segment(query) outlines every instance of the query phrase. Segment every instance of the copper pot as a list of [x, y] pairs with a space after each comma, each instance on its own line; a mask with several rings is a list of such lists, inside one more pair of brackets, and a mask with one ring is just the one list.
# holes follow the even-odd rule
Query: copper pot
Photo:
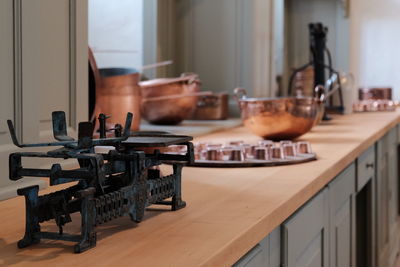
[[257, 135], [269, 140], [286, 140], [293, 139], [302, 135], [310, 130], [320, 118], [321, 112], [324, 110], [320, 107], [324, 105], [324, 93], [321, 93], [319, 97], [292, 97], [270, 98], [247, 98], [245, 89], [240, 88], [236, 88], [235, 93], [241, 112], [241, 114], [244, 125]]
[[142, 91], [142, 97], [144, 98], [155, 97], [184, 94], [191, 93], [199, 91], [200, 87], [200, 81], [197, 74], [182, 74], [181, 77], [175, 78], [162, 78], [154, 79], [147, 81], [143, 81], [139, 83]]
[[[139, 128], [141, 118], [140, 114], [141, 98], [141, 90], [138, 84], [140, 75], [138, 72], [133, 72], [128, 69], [100, 69], [101, 84], [96, 93], [96, 115], [103, 113], [112, 117], [107, 121], [112, 124], [124, 122], [127, 111], [135, 115], [132, 123], [131, 130], [137, 131]], [[124, 72], [127, 74], [119, 74]]]
[[196, 104], [199, 96], [210, 95], [212, 92], [196, 92], [192, 93], [180, 94], [174, 95], [164, 96], [144, 98], [142, 101], [142, 105], [141, 109], [143, 118], [144, 118], [149, 122], [153, 124], [170, 125], [175, 125], [181, 123], [182, 121], [191, 117], [196, 108]]
[[200, 96], [197, 103], [197, 107], [191, 119], [198, 120], [224, 120], [228, 118], [228, 93], [223, 93], [215, 94], [215, 93], [210, 95]]
[[138, 72], [132, 69], [121, 69], [116, 68], [112, 69], [105, 69], [99, 70], [92, 51], [89, 47], [89, 62], [95, 78], [96, 96], [96, 101], [93, 113], [93, 117], [98, 117], [100, 113], [102, 113], [111, 116], [107, 122], [112, 125], [118, 123], [124, 123], [127, 112], [131, 112], [134, 116], [133, 121], [131, 126], [131, 130], [135, 131], [139, 129], [141, 116], [140, 112], [141, 98], [141, 90], [138, 84], [140, 75]]

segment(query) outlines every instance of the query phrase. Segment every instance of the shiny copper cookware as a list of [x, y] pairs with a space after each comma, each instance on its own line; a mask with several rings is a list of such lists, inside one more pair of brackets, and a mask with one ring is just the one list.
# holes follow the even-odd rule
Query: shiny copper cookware
[[142, 101], [142, 107], [141, 109], [143, 118], [144, 118], [149, 122], [153, 124], [170, 125], [174, 125], [178, 124], [184, 120], [190, 118], [195, 110], [197, 101], [199, 96], [210, 95], [212, 92], [196, 92], [192, 93], [189, 93], [173, 95], [156, 97], [144, 98]]
[[200, 81], [197, 74], [185, 73], [180, 76], [182, 77], [172, 78], [159, 78], [140, 82], [139, 85], [142, 91], [142, 97], [145, 98], [165, 96], [191, 93], [199, 91], [200, 87]]
[[376, 87], [372, 87], [370, 88], [359, 88], [359, 100], [392, 100], [392, 88], [388, 87], [379, 87], [381, 88]]
[[154, 124], [173, 125], [178, 124], [185, 119], [190, 118], [195, 110], [197, 101], [199, 95], [210, 94], [209, 92], [203, 93], [198, 92], [200, 88], [200, 80], [196, 74], [182, 74], [182, 76], [177, 78], [161, 78], [140, 82], [141, 89], [143, 98], [141, 107], [142, 115], [147, 121]]
[[200, 96], [197, 103], [197, 107], [191, 119], [198, 120], [224, 120], [228, 118], [229, 108], [228, 104], [229, 98], [228, 93], [214, 93], [210, 95]]
[[315, 89], [319, 92], [319, 97], [292, 97], [270, 98], [247, 98], [245, 89], [239, 88], [235, 89], [235, 94], [241, 111], [241, 115], [244, 125], [257, 135], [266, 139], [277, 140], [284, 140], [293, 139], [302, 135], [310, 130], [317, 122], [321, 117], [323, 111], [324, 101], [324, 93], [319, 91], [323, 88], [319, 87]]
[[131, 128], [131, 130], [135, 131], [139, 129], [141, 117], [140, 113], [141, 97], [141, 90], [138, 84], [139, 82], [140, 74], [132, 69], [120, 69], [116, 68], [99, 70], [92, 52], [89, 48], [89, 63], [94, 73], [96, 86], [96, 101], [94, 113], [94, 116], [98, 117], [101, 112], [112, 117], [107, 120], [109, 124], [113, 125], [125, 120], [126, 112], [131, 112], [134, 116]]

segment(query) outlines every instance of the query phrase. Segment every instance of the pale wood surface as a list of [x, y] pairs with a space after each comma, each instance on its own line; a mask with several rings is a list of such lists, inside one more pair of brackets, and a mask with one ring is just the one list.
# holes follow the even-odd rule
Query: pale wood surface
[[[82, 254], [73, 254], [72, 244], [58, 241], [45, 241], [26, 249], [20, 250], [16, 248], [16, 243], [24, 234], [24, 202], [22, 197], [0, 202], [0, 266], [70, 266], [74, 265], [91, 266], [228, 266], [236, 261], [321, 189], [366, 149], [400, 121], [400, 111], [384, 113], [356, 114], [336, 117], [331, 121], [317, 127], [310, 133], [300, 138], [310, 141], [319, 159], [313, 162], [290, 166], [234, 169], [190, 168], [184, 169], [183, 196], [188, 205], [185, 209], [175, 212], [153, 210], [147, 211], [145, 221], [137, 225], [124, 217], [98, 228], [98, 240], [97, 247]], [[239, 139], [254, 142], [259, 139], [251, 134], [245, 129], [240, 127], [228, 131], [211, 134], [197, 139], [218, 141]], [[65, 230], [76, 231], [79, 227], [79, 220]], [[51, 226], [47, 225], [42, 228], [47, 229]]]

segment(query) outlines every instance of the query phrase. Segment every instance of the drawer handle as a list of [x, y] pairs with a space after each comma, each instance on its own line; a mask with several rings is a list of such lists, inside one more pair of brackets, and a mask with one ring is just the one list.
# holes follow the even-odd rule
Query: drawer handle
[[370, 168], [374, 168], [374, 163], [366, 163], [366, 167], [367, 169]]

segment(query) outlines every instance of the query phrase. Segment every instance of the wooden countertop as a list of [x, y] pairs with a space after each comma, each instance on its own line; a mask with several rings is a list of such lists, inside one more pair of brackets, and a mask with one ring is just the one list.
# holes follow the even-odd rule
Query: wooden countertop
[[[184, 209], [174, 212], [152, 209], [146, 212], [146, 219], [140, 224], [132, 223], [128, 217], [124, 217], [97, 228], [98, 234], [97, 247], [81, 254], [73, 254], [73, 243], [44, 240], [39, 244], [21, 250], [16, 248], [16, 243], [24, 234], [24, 199], [20, 197], [0, 202], [0, 266], [111, 266], [228, 266], [232, 264], [292, 214], [321, 189], [360, 154], [400, 121], [400, 111], [395, 112], [360, 114], [337, 116], [331, 121], [318, 126], [300, 139], [309, 140], [318, 156], [317, 161], [291, 166], [230, 169], [204, 168], [184, 168], [183, 197], [188, 205]], [[259, 140], [245, 129], [240, 127], [230, 130], [212, 134], [196, 139], [217, 141], [238, 140], [254, 141]], [[64, 231], [75, 231], [79, 229], [79, 218], [76, 222]], [[54, 229], [53, 223], [44, 225], [43, 229]]]

